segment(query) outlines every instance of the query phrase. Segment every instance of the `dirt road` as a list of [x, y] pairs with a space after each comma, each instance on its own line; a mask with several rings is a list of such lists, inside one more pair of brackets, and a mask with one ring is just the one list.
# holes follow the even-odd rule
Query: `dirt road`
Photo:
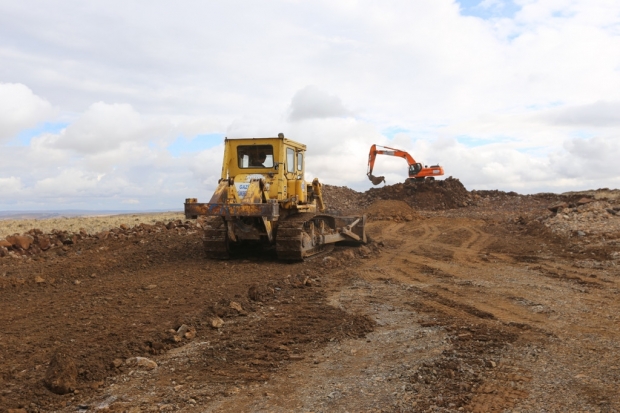
[[[367, 228], [374, 241], [366, 247], [337, 247], [332, 253], [301, 263], [280, 263], [271, 252], [253, 251], [227, 261], [212, 261], [202, 258], [198, 231], [165, 230], [133, 238], [87, 240], [69, 248], [48, 251], [32, 259], [0, 258], [0, 405], [7, 411], [48, 412], [102, 411], [121, 412], [160, 411], [207, 412], [231, 411], [310, 412], [508, 411], [513, 412], [620, 411], [620, 274], [617, 257], [618, 246], [607, 237], [606, 246], [583, 239], [556, 236], [533, 217], [547, 213], [541, 200], [519, 200], [521, 210], [499, 213], [491, 200], [482, 206], [435, 212], [416, 211], [389, 201], [367, 208], [376, 215]], [[51, 358], [60, 352], [76, 365], [75, 390], [62, 396], [52, 393], [43, 384]]]

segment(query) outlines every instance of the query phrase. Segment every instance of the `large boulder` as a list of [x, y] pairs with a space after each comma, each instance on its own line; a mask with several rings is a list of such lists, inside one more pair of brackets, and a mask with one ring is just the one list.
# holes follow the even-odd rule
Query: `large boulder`
[[6, 238], [6, 240], [12, 244], [12, 246], [22, 248], [23, 250], [27, 250], [30, 246], [33, 243], [34, 239], [32, 236], [28, 235], [14, 235]]
[[51, 242], [49, 237], [41, 235], [40, 234], [37, 238], [37, 242], [40, 248], [44, 251], [48, 250], [51, 246]]

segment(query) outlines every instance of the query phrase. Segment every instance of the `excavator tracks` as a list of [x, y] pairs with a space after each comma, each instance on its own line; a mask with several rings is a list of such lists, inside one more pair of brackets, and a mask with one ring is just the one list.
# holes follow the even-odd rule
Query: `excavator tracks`
[[[279, 222], [277, 231], [276, 244], [276, 250], [278, 258], [282, 260], [293, 261], [299, 261], [321, 253], [331, 251], [335, 245], [331, 244], [322, 244], [316, 245], [312, 233], [312, 229], [316, 222], [312, 220], [318, 216], [313, 213], [301, 213], [288, 216]], [[320, 215], [324, 219], [328, 216]]]
[[203, 240], [203, 245], [207, 258], [218, 259], [229, 259], [229, 248], [227, 230], [227, 226], [225, 222], [221, 217], [217, 216], [218, 217], [205, 217], [203, 224], [204, 231]]

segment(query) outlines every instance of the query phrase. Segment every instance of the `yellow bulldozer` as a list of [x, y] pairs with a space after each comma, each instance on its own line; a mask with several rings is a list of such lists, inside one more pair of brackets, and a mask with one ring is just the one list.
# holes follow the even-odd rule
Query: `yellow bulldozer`
[[310, 185], [306, 183], [304, 176], [306, 146], [280, 135], [269, 138], [225, 139], [222, 172], [216, 189], [208, 203], [198, 203], [196, 198], [187, 198], [185, 204], [185, 214], [188, 219], [199, 219], [204, 230], [203, 243], [207, 258], [227, 259], [234, 249], [248, 243], [259, 243], [268, 248], [275, 248], [278, 258], [284, 260], [301, 260], [332, 249], [335, 243], [345, 241], [362, 244], [367, 242], [365, 231], [366, 216], [346, 217], [325, 213], [326, 207], [322, 194], [322, 185], [316, 177]]

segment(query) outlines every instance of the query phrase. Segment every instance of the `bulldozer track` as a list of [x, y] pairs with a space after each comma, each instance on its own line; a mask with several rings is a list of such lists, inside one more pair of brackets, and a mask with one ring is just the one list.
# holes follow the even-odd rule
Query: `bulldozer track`
[[203, 224], [204, 229], [203, 240], [203, 247], [207, 258], [216, 259], [228, 259], [230, 255], [229, 254], [227, 228], [225, 222], [221, 217], [206, 217]]
[[288, 216], [278, 224], [276, 240], [276, 251], [279, 259], [290, 261], [299, 261], [329, 251], [333, 249], [333, 244], [323, 244], [314, 246], [310, 245], [306, 245], [307, 239], [305, 241], [303, 236], [306, 224], [318, 215], [312, 213], [301, 213]]

